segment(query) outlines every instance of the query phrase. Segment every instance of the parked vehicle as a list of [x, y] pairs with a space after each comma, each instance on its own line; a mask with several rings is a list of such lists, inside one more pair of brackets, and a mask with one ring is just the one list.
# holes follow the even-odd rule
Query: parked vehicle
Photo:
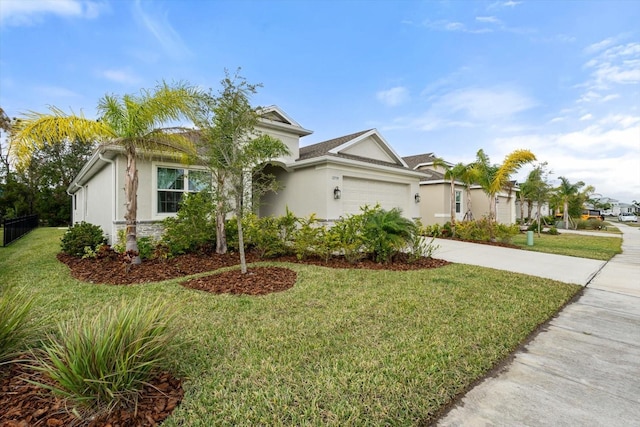
[[638, 217], [633, 213], [621, 213], [618, 217], [618, 221], [621, 222], [638, 222]]

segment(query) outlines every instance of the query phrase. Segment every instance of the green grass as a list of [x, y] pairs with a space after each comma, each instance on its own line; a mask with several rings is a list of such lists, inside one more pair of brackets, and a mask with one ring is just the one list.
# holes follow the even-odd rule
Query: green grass
[[513, 243], [527, 250], [586, 258], [600, 260], [609, 260], [615, 255], [622, 252], [621, 248], [622, 240], [620, 237], [613, 237], [597, 236], [563, 233], [559, 230], [561, 234], [555, 235], [542, 234], [539, 236], [534, 232], [534, 246], [528, 246], [526, 233], [522, 233], [513, 237]]
[[289, 291], [258, 297], [209, 294], [181, 287], [178, 280], [131, 286], [92, 285], [71, 279], [67, 268], [55, 259], [62, 230], [38, 229], [1, 252], [0, 279], [27, 288], [35, 299], [33, 311], [37, 317], [50, 317], [49, 332], [55, 332], [55, 322], [73, 319], [76, 312], [91, 317], [103, 306], [116, 305], [122, 299], [154, 301], [160, 297], [176, 310], [177, 346], [166, 351], [173, 370], [184, 379], [185, 399], [163, 426], [258, 425], [411, 425], [430, 420], [435, 412], [507, 356], [534, 330], [579, 291], [580, 287], [554, 281], [465, 265], [451, 265], [438, 269], [408, 272], [337, 270], [297, 264], [287, 265], [298, 272], [298, 283]]

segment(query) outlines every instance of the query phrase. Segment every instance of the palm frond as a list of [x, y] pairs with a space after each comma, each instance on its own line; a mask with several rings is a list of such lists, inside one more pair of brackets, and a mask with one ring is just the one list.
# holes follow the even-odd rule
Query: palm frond
[[39, 113], [31, 111], [24, 115], [24, 117], [16, 122], [11, 135], [11, 154], [17, 168], [23, 168], [29, 165], [33, 153], [36, 149], [41, 148], [46, 144], [54, 144], [74, 140], [86, 142], [103, 141], [116, 136], [112, 128], [103, 122], [86, 118], [82, 115], [67, 114], [55, 107], [50, 107], [50, 113]]

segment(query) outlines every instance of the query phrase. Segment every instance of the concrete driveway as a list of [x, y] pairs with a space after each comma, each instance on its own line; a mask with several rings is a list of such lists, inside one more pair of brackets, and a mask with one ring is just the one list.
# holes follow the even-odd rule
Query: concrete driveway
[[[486, 379], [470, 391], [446, 414], [436, 424], [441, 426], [640, 426], [640, 229], [622, 225], [618, 226], [623, 232], [623, 253], [616, 256], [603, 266], [586, 260], [549, 259], [534, 256], [535, 269], [526, 265], [520, 254], [525, 251], [464, 248], [445, 242], [435, 256], [460, 262], [527, 273], [556, 279], [586, 285], [583, 295], [552, 319], [544, 330], [515, 355], [514, 359], [498, 375]], [[464, 253], [470, 255], [465, 261]]]

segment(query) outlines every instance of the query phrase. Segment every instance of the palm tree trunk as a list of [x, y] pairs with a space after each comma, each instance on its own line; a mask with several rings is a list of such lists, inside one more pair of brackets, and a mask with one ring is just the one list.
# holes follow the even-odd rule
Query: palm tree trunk
[[569, 227], [569, 222], [568, 224], [569, 219], [568, 206], [568, 202], [569, 201], [565, 200], [563, 206], [563, 215], [564, 229], [568, 229]]
[[137, 232], [136, 228], [137, 218], [137, 200], [138, 174], [136, 162], [136, 153], [134, 148], [127, 148], [127, 165], [125, 173], [125, 181], [124, 185], [125, 195], [125, 206], [126, 210], [125, 214], [126, 228], [126, 253], [136, 253], [132, 260], [132, 264], [140, 264], [141, 260], [137, 243]]

